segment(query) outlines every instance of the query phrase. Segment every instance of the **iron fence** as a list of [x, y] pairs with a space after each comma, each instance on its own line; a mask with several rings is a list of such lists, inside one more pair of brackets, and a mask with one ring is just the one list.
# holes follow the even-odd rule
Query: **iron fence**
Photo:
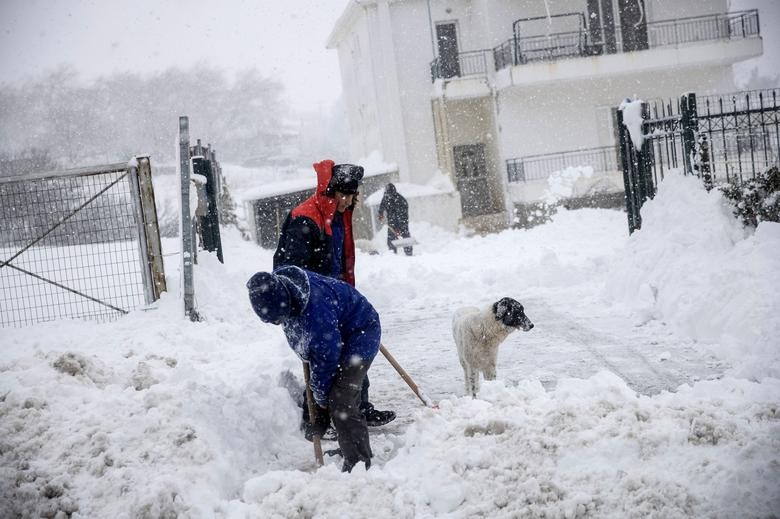
[[640, 208], [647, 199], [653, 198], [658, 184], [669, 170], [678, 170], [701, 177], [707, 186], [724, 183], [740, 183], [777, 164], [780, 159], [780, 106], [778, 102], [779, 89], [774, 89], [697, 98], [693, 93], [684, 95], [677, 101], [642, 103], [641, 148], [637, 149], [624, 122], [623, 112], [618, 110], [616, 118], [620, 136], [621, 166], [623, 170], [630, 232], [641, 227]]
[[149, 158], [141, 157], [131, 162], [71, 170], [0, 178], [0, 322], [0, 326], [21, 326], [63, 318], [109, 320], [156, 299], [165, 286], [151, 177]]
[[513, 158], [506, 161], [507, 176], [509, 182], [523, 182], [533, 180], [546, 179], [554, 172], [564, 170], [571, 167], [591, 167], [594, 173], [598, 174], [618, 171], [617, 146], [606, 146], [593, 148], [548, 154], [532, 155], [519, 158]]
[[760, 35], [759, 12], [754, 9], [742, 11], [651, 22], [646, 24], [647, 39], [636, 40], [636, 35], [625, 38], [619, 25], [609, 29], [615, 33], [609, 35], [615, 42], [595, 41], [592, 37], [593, 32], [583, 25], [578, 30], [552, 33], [543, 35], [521, 36], [517, 33], [510, 39], [493, 48], [493, 54], [495, 69], [500, 70], [508, 66], [540, 61], [552, 61], [569, 58], [674, 46], [706, 41], [743, 39]]

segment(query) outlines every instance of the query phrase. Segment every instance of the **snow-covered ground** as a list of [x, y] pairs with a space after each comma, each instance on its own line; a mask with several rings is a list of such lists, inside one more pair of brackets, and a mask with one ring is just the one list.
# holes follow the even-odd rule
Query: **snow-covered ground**
[[[278, 379], [286, 369], [300, 376], [301, 368], [278, 328], [258, 321], [249, 306], [243, 283], [256, 271], [270, 269], [272, 255], [223, 228], [225, 266], [203, 253], [196, 270], [197, 302], [205, 322], [185, 321], [176, 294], [166, 294], [155, 309], [135, 312], [113, 323], [55, 322], [28, 328], [3, 330], [0, 363], [0, 517], [28, 516], [119, 517], [764, 517], [780, 515], [780, 224], [762, 223], [754, 234], [740, 228], [716, 193], [707, 194], [695, 179], [671, 176], [662, 183], [658, 197], [643, 208], [644, 228], [629, 238], [624, 213], [604, 210], [561, 211], [547, 225], [481, 237], [452, 234], [412, 221], [412, 230], [419, 243], [412, 258], [387, 252], [381, 232], [375, 244], [381, 255], [357, 254], [357, 286], [381, 312], [384, 344], [439, 408], [424, 408], [382, 357], [370, 369], [374, 404], [398, 411], [397, 421], [370, 431], [376, 461], [370, 470], [341, 474], [338, 456], [316, 470], [311, 446], [298, 431], [299, 410]], [[498, 381], [484, 383], [478, 399], [463, 397], [462, 376], [451, 338], [450, 315], [460, 305], [486, 304], [507, 295], [521, 300], [536, 327], [528, 333], [516, 332], [501, 346]], [[167, 256], [168, 287], [177, 287], [177, 256]], [[179, 250], [173, 241], [163, 244], [167, 251]]]

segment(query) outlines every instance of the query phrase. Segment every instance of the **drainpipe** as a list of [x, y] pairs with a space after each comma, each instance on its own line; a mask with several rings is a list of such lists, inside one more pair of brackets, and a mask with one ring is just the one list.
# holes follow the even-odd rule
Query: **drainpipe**
[[436, 59], [436, 49], [432, 17], [431, 11], [430, 0], [426, 0], [429, 22], [429, 30], [432, 49], [432, 59]]

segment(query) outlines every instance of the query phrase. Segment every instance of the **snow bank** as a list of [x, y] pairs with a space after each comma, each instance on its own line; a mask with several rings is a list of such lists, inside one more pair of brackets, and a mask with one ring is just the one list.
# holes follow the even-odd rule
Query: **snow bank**
[[780, 351], [777, 346], [780, 335], [780, 322], [776, 317], [780, 308], [780, 223], [763, 222], [754, 234], [747, 233], [732, 215], [731, 210], [717, 190], [708, 193], [698, 178], [671, 173], [660, 183], [657, 196], [642, 207], [642, 229], [633, 234], [625, 250], [616, 256], [610, 268], [606, 283], [606, 294], [617, 305], [630, 308], [641, 322], [651, 319], [662, 319], [693, 339], [707, 343], [718, 355], [732, 363], [738, 375], [759, 378], [767, 376], [780, 377]]
[[465, 517], [614, 517], [767, 516], [778, 510], [780, 498], [775, 482], [780, 473], [771, 453], [776, 446], [778, 380], [766, 385], [734, 380], [705, 384], [652, 398], [635, 395], [615, 374], [603, 372], [587, 380], [564, 379], [555, 391], [547, 393], [537, 381], [509, 388], [498, 382], [487, 383], [480, 399], [456, 398], [441, 401], [438, 410], [421, 410], [399, 444], [395, 457], [380, 469], [341, 475], [332, 464], [312, 475], [295, 472], [268, 473], [245, 483], [242, 502], [253, 512], [273, 516], [363, 517], [366, 513], [386, 517]]

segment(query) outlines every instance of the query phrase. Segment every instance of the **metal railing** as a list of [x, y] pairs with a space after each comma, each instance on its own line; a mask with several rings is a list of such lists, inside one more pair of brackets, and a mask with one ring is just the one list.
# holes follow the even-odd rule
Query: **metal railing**
[[526, 157], [507, 159], [506, 164], [508, 182], [524, 182], [532, 180], [539, 180], [548, 178], [552, 173], [570, 168], [583, 167], [592, 167], [594, 174], [600, 174], [619, 171], [617, 156], [618, 150], [616, 146], [605, 146], [564, 152], [525, 156]]
[[436, 57], [430, 64], [431, 76], [432, 82], [439, 78], [444, 79], [449, 79], [453, 77], [461, 77], [483, 75], [487, 74], [488, 70], [488, 55], [491, 50], [480, 50], [457, 53], [457, 59], [452, 61], [444, 60], [440, 57]]
[[[616, 44], [615, 52], [626, 52], [709, 41], [742, 39], [760, 35], [759, 15], [757, 9], [721, 14], [699, 16], [651, 22], [646, 24], [647, 42], [633, 40], [630, 42], [625, 39], [619, 26], [614, 27]], [[515, 36], [492, 49], [496, 71], [511, 65], [520, 65], [538, 61], [554, 61], [568, 58], [585, 57], [607, 53], [607, 45], [602, 41], [592, 41], [587, 28], [581, 30], [523, 37]]]

